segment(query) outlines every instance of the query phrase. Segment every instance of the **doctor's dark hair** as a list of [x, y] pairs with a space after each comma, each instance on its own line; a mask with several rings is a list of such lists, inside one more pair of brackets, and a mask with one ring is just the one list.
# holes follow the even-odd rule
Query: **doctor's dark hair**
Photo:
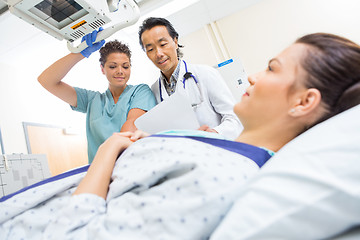
[[100, 62], [103, 67], [105, 63], [106, 63], [108, 55], [115, 52], [122, 53], [126, 54], [129, 59], [130, 65], [131, 63], [131, 52], [128, 46], [128, 45], [125, 44], [116, 40], [115, 40], [107, 42], [99, 51], [100, 55], [99, 63]]
[[[145, 50], [142, 40], [142, 35], [144, 32], [144, 31], [152, 29], [153, 27], [160, 26], [165, 26], [169, 34], [174, 41], [175, 39], [178, 41], [179, 34], [177, 32], [174, 28], [172, 24], [166, 19], [164, 18], [160, 18], [150, 17], [146, 19], [145, 19], [142, 24], [139, 28], [139, 33], [138, 31], [139, 38], [139, 42], [143, 50]], [[183, 53], [181, 52], [180, 48], [183, 48], [183, 45], [180, 45], [178, 42], [177, 55], [179, 58], [183, 57]]]
[[322, 103], [325, 109], [325, 114], [317, 123], [321, 122], [356, 105], [360, 104], [360, 46], [357, 44], [345, 38], [336, 35], [325, 33], [313, 33], [300, 38], [294, 43], [300, 43], [309, 46], [305, 55], [300, 63], [307, 73], [304, 85], [308, 88], [315, 88], [319, 90], [321, 94]]

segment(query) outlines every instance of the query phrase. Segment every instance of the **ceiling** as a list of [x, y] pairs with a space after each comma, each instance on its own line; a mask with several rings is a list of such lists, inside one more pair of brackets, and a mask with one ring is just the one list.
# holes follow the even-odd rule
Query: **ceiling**
[[[173, 0], [135, 0], [140, 8], [141, 16], [137, 24], [122, 30], [124, 34], [133, 35], [132, 37], [136, 38], [138, 27], [142, 20], [149, 16], [166, 17], [174, 26], [182, 37], [199, 29], [212, 21], [215, 21], [258, 2], [262, 0]], [[35, 27], [13, 15], [9, 11], [5, 0], [0, 0], [0, 27], [2, 36], [0, 39], [0, 61], [4, 61], [8, 57], [13, 55], [29, 47], [33, 48], [40, 45], [42, 41], [59, 41], [41, 31]], [[172, 7], [164, 12], [158, 12], [166, 5]]]

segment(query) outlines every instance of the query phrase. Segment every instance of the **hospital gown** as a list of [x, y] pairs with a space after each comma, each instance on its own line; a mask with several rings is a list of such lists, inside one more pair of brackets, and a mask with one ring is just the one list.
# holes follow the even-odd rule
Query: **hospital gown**
[[114, 168], [108, 195], [106, 200], [92, 194], [71, 195], [85, 174], [87, 166], [67, 173], [67, 177], [56, 179], [7, 197], [0, 200], [0, 239], [142, 239], [207, 239], [219, 224], [228, 211], [247, 180], [257, 173], [259, 169], [270, 157], [266, 150], [249, 145], [220, 139], [211, 139], [200, 137], [186, 137], [159, 135], [142, 139], [133, 144], [119, 157]]

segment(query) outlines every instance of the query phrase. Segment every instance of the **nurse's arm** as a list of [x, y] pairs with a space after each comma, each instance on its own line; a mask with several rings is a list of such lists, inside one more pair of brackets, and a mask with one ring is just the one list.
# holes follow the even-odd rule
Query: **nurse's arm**
[[119, 133], [115, 133], [104, 142], [104, 143], [100, 145], [93, 161], [88, 170], [86, 175], [80, 183], [73, 195], [76, 195], [86, 193], [94, 194], [106, 199], [113, 169], [116, 161], [121, 152], [122, 152], [129, 146], [133, 143], [128, 137], [124, 137]]
[[139, 117], [145, 113], [147, 112], [143, 110], [138, 108], [132, 108], [128, 113], [127, 119], [126, 121], [121, 128], [120, 132], [126, 132], [128, 131], [133, 132], [137, 130], [136, 125], [135, 127], [134, 121]]
[[61, 81], [65, 76], [80, 60], [84, 59], [83, 55], [79, 53], [71, 53], [58, 60], [47, 68], [41, 74], [38, 78], [39, 83], [47, 90], [51, 93], [69, 104], [74, 107], [78, 106], [77, 105], [77, 95], [75, 89], [71, 86]]

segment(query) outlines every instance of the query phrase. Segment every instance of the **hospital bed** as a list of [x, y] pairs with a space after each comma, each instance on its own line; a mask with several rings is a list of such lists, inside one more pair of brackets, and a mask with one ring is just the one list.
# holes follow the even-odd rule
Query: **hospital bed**
[[224, 220], [213, 235], [213, 239], [360, 239], [360, 105], [353, 108], [334, 117], [314, 127], [296, 138], [283, 147], [260, 171], [245, 187]]
[[[214, 240], [221, 239], [360, 239], [360, 133], [360, 105], [351, 109], [319, 124], [296, 138], [285, 146], [273, 157], [244, 185], [234, 192], [234, 200], [221, 219], [212, 229], [209, 238]], [[52, 183], [69, 177], [76, 180], [65, 183], [61, 188], [65, 191], [58, 196], [61, 200], [61, 194], [66, 195], [66, 190], [74, 187], [74, 182], [79, 182], [88, 168], [84, 167], [51, 178], [22, 190], [15, 194], [6, 196], [0, 199], [0, 228], [7, 228], [7, 221], [1, 221], [6, 213], [3, 206], [17, 208], [17, 203], [12, 201], [15, 197], [30, 191], [39, 191], [37, 203], [32, 207], [19, 213], [31, 216], [32, 212], [43, 211], [39, 207], [43, 203], [41, 191], [52, 191], [45, 188]], [[152, 232], [161, 240], [161, 233], [166, 230], [160, 227], [165, 223], [159, 222], [159, 227]], [[184, 223], [180, 222], [174, 222], [174, 227]], [[178, 239], [176, 233], [172, 239]], [[221, 203], [213, 208], [221, 207]], [[171, 214], [170, 208], [167, 214]], [[59, 194], [54, 191], [53, 195]]]

